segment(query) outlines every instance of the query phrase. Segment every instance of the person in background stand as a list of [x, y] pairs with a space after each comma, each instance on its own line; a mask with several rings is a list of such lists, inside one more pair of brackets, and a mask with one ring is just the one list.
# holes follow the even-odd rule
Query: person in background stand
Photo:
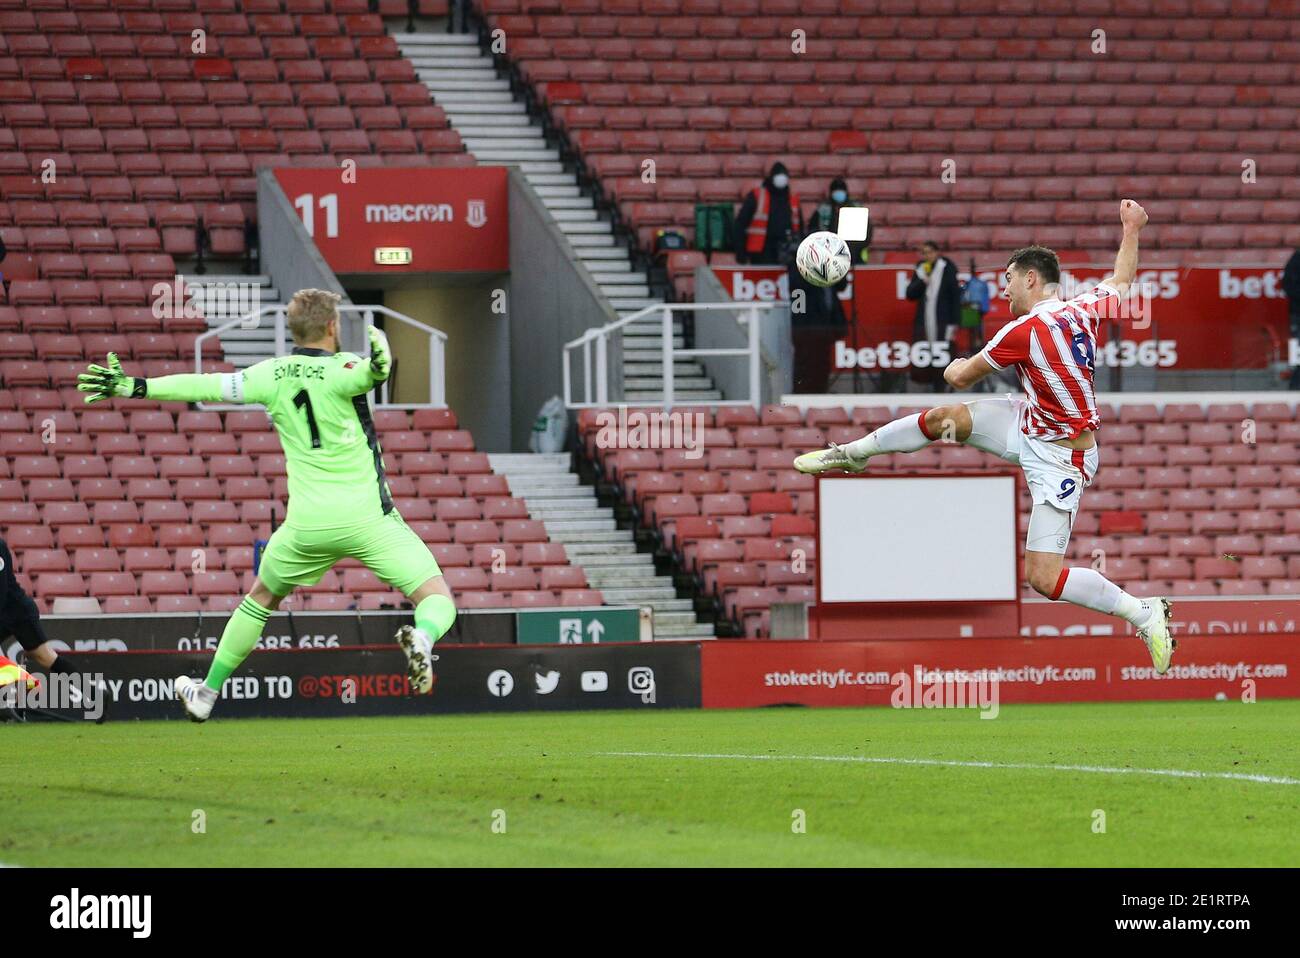
[[[846, 305], [840, 297], [848, 287], [848, 276], [834, 287], [824, 288], [811, 285], [802, 278], [791, 259], [788, 267], [791, 296], [797, 291], [803, 291], [804, 310], [792, 309], [791, 326], [794, 349], [793, 390], [802, 393], [825, 393], [829, 388], [835, 340], [848, 334], [848, 320]], [[845, 179], [837, 178], [831, 182], [827, 197], [818, 206], [809, 223], [809, 233], [824, 230], [838, 233], [840, 212], [843, 207], [852, 205]], [[872, 228], [869, 222], [866, 240], [848, 242], [852, 264], [866, 264]]]
[[979, 352], [984, 347], [983, 319], [989, 310], [991, 296], [988, 283], [984, 281], [978, 276], [974, 259], [972, 257], [969, 278], [962, 288], [962, 305], [963, 327], [970, 329], [970, 351], [972, 355]]
[[797, 245], [791, 248], [786, 262], [791, 300], [791, 335], [793, 346], [793, 391], [797, 393], [824, 393], [828, 391], [835, 340], [848, 334], [844, 308], [837, 291], [839, 287], [820, 287], [807, 283], [794, 264]]
[[[906, 299], [917, 301], [912, 341], [933, 343], [951, 340], [956, 330], [960, 325], [961, 291], [957, 277], [957, 266], [953, 261], [941, 255], [937, 243], [928, 240], [920, 248], [921, 258], [906, 291]], [[937, 392], [945, 390], [942, 366], [912, 368], [911, 379]]]
[[[824, 230], [838, 233], [840, 212], [843, 207], [853, 207], [861, 205], [850, 197], [846, 181], [842, 178], [835, 178], [831, 183], [828, 197], [819, 204], [809, 223], [809, 233]], [[848, 244], [852, 266], [867, 265], [869, 250], [875, 224], [869, 220], [866, 237], [863, 241], [849, 241]], [[841, 289], [848, 283], [846, 278], [837, 289]]]
[[756, 265], [785, 265], [780, 253], [791, 237], [801, 237], [805, 229], [798, 196], [791, 188], [788, 170], [780, 161], [774, 163], [767, 178], [745, 196], [735, 222], [735, 251], [738, 262]]
[[[1282, 285], [1289, 301], [1290, 327], [1292, 338], [1300, 339], [1300, 250], [1296, 250], [1289, 259], [1283, 271]], [[1289, 389], [1300, 390], [1300, 365], [1291, 370]]]

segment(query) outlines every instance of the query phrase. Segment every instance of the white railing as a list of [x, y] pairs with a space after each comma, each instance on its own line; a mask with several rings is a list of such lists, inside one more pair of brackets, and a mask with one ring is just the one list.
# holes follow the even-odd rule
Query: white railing
[[[723, 357], [746, 357], [748, 366], [749, 396], [744, 399], [708, 400], [710, 406], [750, 405], [757, 409], [762, 405], [761, 386], [760, 312], [788, 304], [773, 302], [746, 303], [666, 303], [649, 306], [602, 327], [593, 327], [563, 346], [563, 388], [565, 405], [572, 409], [597, 408], [624, 402], [623, 396], [611, 397], [609, 393], [609, 340], [617, 332], [625, 348], [627, 341], [621, 337], [624, 327], [656, 313], [660, 314], [660, 352], [663, 370], [663, 402], [645, 402], [670, 408], [682, 401], [675, 398], [674, 362], [679, 359], [708, 356]], [[742, 313], [734, 319], [747, 328], [747, 345], [740, 348], [679, 348], [674, 346], [673, 319], [675, 311]], [[582, 372], [583, 400], [576, 400], [573, 395], [571, 350], [582, 349]]]
[[[389, 381], [380, 384], [376, 404], [391, 408], [405, 409], [429, 407], [446, 408], [445, 381], [446, 334], [410, 317], [383, 306], [358, 306], [343, 304], [337, 307], [341, 319], [350, 316], [359, 316], [363, 322], [363, 328], [373, 325], [375, 316], [382, 315], [429, 333], [428, 359], [429, 363], [429, 403], [391, 403], [388, 398]], [[286, 304], [262, 307], [199, 334], [195, 340], [195, 372], [202, 372], [202, 353], [204, 341], [232, 328], [253, 329], [259, 326], [263, 316], [271, 315], [275, 317], [275, 356], [283, 356], [289, 351], [289, 338], [287, 329]], [[216, 404], [198, 403], [198, 408], [205, 410], [239, 409], [237, 404]]]

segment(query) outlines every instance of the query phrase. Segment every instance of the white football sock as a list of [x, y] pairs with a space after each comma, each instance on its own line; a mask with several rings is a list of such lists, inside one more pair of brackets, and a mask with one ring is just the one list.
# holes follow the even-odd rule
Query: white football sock
[[1126, 619], [1136, 628], [1140, 629], [1144, 627], [1150, 619], [1152, 612], [1150, 604], [1145, 600], [1140, 599], [1120, 589], [1120, 595], [1114, 614]]
[[924, 433], [921, 423], [925, 414], [907, 416], [887, 423], [866, 436], [844, 446], [851, 458], [861, 461], [875, 455], [886, 453], [918, 451], [934, 441]]
[[1075, 567], [1062, 570], [1053, 599], [1061, 599], [1095, 611], [1124, 618], [1137, 628], [1143, 628], [1151, 613], [1149, 606], [1141, 600], [1129, 594], [1094, 569], [1083, 567]]

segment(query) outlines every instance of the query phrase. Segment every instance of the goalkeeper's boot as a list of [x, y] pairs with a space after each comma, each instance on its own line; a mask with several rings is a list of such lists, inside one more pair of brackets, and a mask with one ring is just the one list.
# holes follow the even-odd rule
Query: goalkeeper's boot
[[407, 674], [408, 681], [413, 691], [418, 694], [428, 694], [432, 689], [434, 680], [433, 665], [439, 657], [432, 652], [433, 643], [423, 630], [410, 625], [404, 625], [397, 631], [396, 640], [408, 659]]
[[175, 682], [175, 692], [177, 699], [181, 702], [188, 717], [195, 722], [203, 722], [207, 720], [218, 697], [218, 693], [202, 682], [187, 676], [179, 676]]
[[0, 654], [0, 688], [10, 685], [23, 685], [28, 692], [40, 686], [40, 678], [29, 673], [17, 663]]
[[795, 458], [792, 466], [801, 473], [813, 474], [835, 470], [841, 470], [852, 473], [860, 473], [866, 471], [868, 461], [853, 459], [845, 447], [831, 441], [827, 449], [806, 453]]
[[1145, 626], [1138, 630], [1138, 635], [1147, 647], [1157, 674], [1163, 674], [1168, 671], [1172, 655], [1176, 648], [1176, 640], [1171, 636], [1170, 627], [1172, 603], [1163, 597], [1143, 600], [1150, 607], [1150, 617]]

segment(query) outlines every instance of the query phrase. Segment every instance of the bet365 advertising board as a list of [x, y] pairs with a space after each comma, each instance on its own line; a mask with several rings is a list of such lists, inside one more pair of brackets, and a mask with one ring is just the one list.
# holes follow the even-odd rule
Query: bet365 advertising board
[[[1128, 303], [1102, 324], [1097, 368], [1197, 369], [1263, 369], [1273, 364], [1300, 366], [1300, 343], [1290, 337], [1287, 300], [1281, 284], [1283, 263], [1274, 268], [1208, 267], [1139, 269], [1137, 288]], [[913, 325], [917, 303], [905, 297], [914, 269], [904, 266], [857, 267], [841, 299], [852, 326], [834, 345], [832, 369], [875, 372], [946, 366], [956, 354], [949, 343], [913, 343]], [[778, 266], [713, 267], [713, 271], [733, 301], [773, 301], [790, 299], [788, 271]], [[983, 336], [987, 340], [1012, 319], [1006, 301], [1000, 298], [1005, 279], [999, 270], [980, 270], [979, 277], [992, 285], [991, 309], [984, 319]], [[1066, 299], [1088, 290], [1111, 271], [1103, 265], [1064, 266], [1061, 292]]]

